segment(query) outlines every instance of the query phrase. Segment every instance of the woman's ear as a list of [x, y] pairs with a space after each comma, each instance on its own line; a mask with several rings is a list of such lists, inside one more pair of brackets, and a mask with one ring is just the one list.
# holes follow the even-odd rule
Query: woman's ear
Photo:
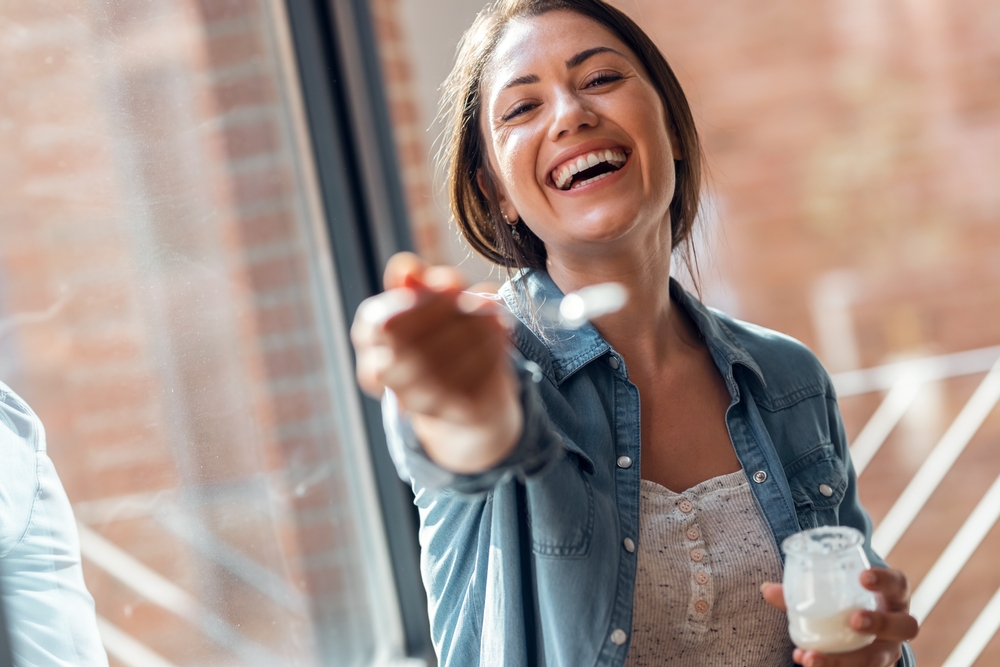
[[507, 197], [502, 185], [485, 169], [481, 167], [476, 172], [477, 184], [480, 190], [487, 199], [495, 199], [508, 224], [516, 222], [519, 218], [519, 214]]

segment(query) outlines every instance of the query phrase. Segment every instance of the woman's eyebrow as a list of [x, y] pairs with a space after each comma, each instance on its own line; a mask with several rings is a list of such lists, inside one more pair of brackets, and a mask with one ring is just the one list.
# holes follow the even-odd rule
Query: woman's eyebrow
[[612, 48], [604, 46], [598, 46], [582, 51], [578, 53], [568, 60], [566, 62], [567, 69], [572, 69], [578, 66], [594, 55], [611, 52], [624, 58], [625, 56], [618, 51]]
[[[572, 69], [580, 65], [592, 56], [602, 53], [613, 53], [625, 58], [624, 54], [610, 47], [602, 46], [598, 46], [580, 52], [575, 55], [565, 62], [567, 69]], [[540, 77], [535, 74], [530, 74], [515, 78], [509, 81], [503, 86], [502, 91], [515, 86], [522, 85], [531, 84], [540, 82]]]
[[514, 86], [536, 83], [540, 82], [540, 77], [535, 74], [529, 74], [512, 79], [505, 84], [501, 90], [506, 90]]

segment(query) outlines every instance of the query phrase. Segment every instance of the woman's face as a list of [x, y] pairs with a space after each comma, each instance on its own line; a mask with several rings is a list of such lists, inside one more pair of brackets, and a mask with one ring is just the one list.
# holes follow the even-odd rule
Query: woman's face
[[670, 247], [669, 205], [675, 190], [674, 159], [680, 159], [661, 99], [635, 55], [607, 29], [591, 19], [569, 11], [552, 11], [540, 16], [512, 22], [497, 47], [483, 83], [482, 131], [488, 147], [491, 170], [499, 183], [502, 210], [512, 221], [519, 216], [545, 244], [550, 258], [563, 250], [587, 253], [609, 249], [609, 245], [627, 243]]

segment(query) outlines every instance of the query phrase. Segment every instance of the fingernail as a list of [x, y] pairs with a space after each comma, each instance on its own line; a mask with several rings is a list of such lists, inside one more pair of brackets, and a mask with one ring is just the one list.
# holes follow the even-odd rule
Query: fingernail
[[877, 576], [872, 571], [866, 571], [862, 576], [862, 583], [868, 585], [874, 585], [877, 581]]
[[764, 593], [766, 589], [770, 584], [769, 582], [766, 582], [760, 585], [760, 593]]
[[856, 624], [859, 630], [865, 630], [869, 629], [872, 625], [872, 620], [869, 616], [865, 615], [861, 615], [857, 620]]

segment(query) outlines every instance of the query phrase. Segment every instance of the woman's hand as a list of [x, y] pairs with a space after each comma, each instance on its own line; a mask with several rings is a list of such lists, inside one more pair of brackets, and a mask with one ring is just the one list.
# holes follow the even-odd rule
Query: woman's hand
[[513, 449], [522, 431], [523, 421], [517, 380], [507, 355], [508, 341], [503, 318], [506, 312], [493, 301], [462, 292], [465, 284], [458, 272], [450, 267], [431, 267], [411, 253], [399, 253], [389, 260], [384, 276], [385, 292], [364, 301], [358, 309], [350, 335], [357, 354], [357, 380], [364, 391], [378, 399], [387, 387], [396, 394], [401, 408], [410, 414], [415, 432], [431, 459], [445, 468], [460, 473], [482, 472], [503, 460]]
[[[909, 614], [910, 592], [906, 576], [899, 570], [880, 568], [873, 568], [862, 573], [860, 580], [864, 587], [876, 593], [879, 602], [877, 611], [855, 611], [850, 618], [850, 625], [856, 631], [877, 636], [872, 644], [855, 652], [840, 654], [825, 654], [812, 650], [794, 649], [792, 658], [795, 662], [806, 667], [893, 667], [901, 656], [901, 642], [914, 638], [919, 630], [916, 619]], [[782, 584], [766, 583], [761, 588], [764, 599], [774, 607], [786, 612]]]

